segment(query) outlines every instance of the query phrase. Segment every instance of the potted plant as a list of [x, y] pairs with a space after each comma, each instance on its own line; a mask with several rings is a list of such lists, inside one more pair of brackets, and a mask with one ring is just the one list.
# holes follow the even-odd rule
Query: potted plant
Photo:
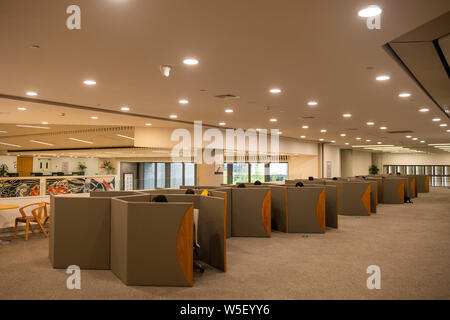
[[82, 175], [85, 175], [85, 171], [87, 168], [87, 167], [84, 163], [80, 162], [78, 164], [78, 169], [80, 173], [81, 171]]
[[1, 164], [0, 167], [0, 177], [7, 177], [8, 175], [8, 171], [9, 169], [7, 165], [5, 164]]
[[372, 165], [371, 167], [370, 165], [369, 172], [372, 175], [377, 175], [379, 171], [379, 169], [376, 165]]
[[113, 174], [115, 170], [115, 169], [112, 165], [111, 161], [107, 160], [104, 160], [100, 168], [106, 171], [106, 174]]

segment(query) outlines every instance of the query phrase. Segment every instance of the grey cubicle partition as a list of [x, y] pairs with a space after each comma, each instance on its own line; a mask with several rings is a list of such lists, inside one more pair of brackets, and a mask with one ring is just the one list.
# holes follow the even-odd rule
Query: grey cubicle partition
[[321, 187], [317, 187], [309, 186], [311, 187], [299, 188], [287, 188], [287, 232], [294, 233], [326, 233], [326, 224], [325, 203], [326, 193], [325, 186]]
[[409, 195], [409, 196], [411, 199], [417, 197], [416, 180], [416, 176], [414, 175], [407, 175], [403, 177], [405, 177], [408, 179]]
[[379, 176], [368, 176], [366, 179], [366, 180], [371, 181], [376, 181], [377, 183], [377, 204], [380, 203], [382, 203], [383, 197], [383, 184], [384, 178], [383, 178]]
[[128, 285], [183, 286], [193, 286], [193, 211], [194, 207], [192, 203], [167, 203], [131, 202], [121, 199], [112, 199], [111, 204], [111, 269], [121, 281]]
[[404, 204], [405, 187], [405, 179], [393, 178], [385, 178], [383, 182], [383, 203], [390, 204]]
[[76, 265], [83, 269], [95, 269], [106, 270], [110, 269], [110, 242], [111, 198], [100, 198], [55, 196], [51, 196], [52, 222], [50, 225], [50, 236], [49, 255], [53, 268], [64, 269], [72, 265]]
[[430, 176], [424, 175], [416, 175], [416, 179], [415, 184], [417, 193], [428, 193], [429, 191]]
[[338, 214], [343, 214], [344, 209], [343, 190], [343, 183], [346, 181], [342, 180], [326, 180], [325, 185], [328, 186], [334, 186], [336, 187], [337, 195], [336, 205]]
[[362, 216], [371, 216], [371, 184], [368, 182], [356, 182], [352, 181], [350, 182], [342, 182], [342, 212], [340, 212], [341, 215]]
[[231, 188], [218, 188], [216, 189], [208, 190], [210, 195], [214, 197], [224, 198], [223, 194], [225, 194], [226, 202], [226, 236], [227, 238], [231, 238], [232, 220], [232, 195]]
[[291, 180], [285, 180], [285, 184], [292, 185], [290, 184], [296, 185], [296, 183], [301, 182], [305, 185], [308, 184], [316, 184], [314, 185], [320, 184], [322, 185], [326, 183], [327, 180], [325, 179], [316, 179], [312, 180], [306, 179], [295, 179]]
[[[339, 199], [338, 201], [339, 195], [338, 186], [329, 184], [325, 185], [321, 185], [319, 184], [315, 185], [311, 184], [306, 184], [303, 188], [317, 187], [321, 188], [325, 187], [325, 221], [326, 227], [334, 228], [338, 228], [338, 211]], [[295, 187], [295, 185], [285, 185], [291, 188]], [[272, 194], [272, 201], [274, 201], [274, 197]]]
[[232, 200], [232, 217], [231, 221], [232, 225], [232, 236], [237, 237], [271, 237], [271, 190], [268, 188], [231, 188]]
[[91, 191], [90, 193], [90, 197], [100, 197], [104, 198], [104, 197], [108, 198], [124, 196], [135, 195], [140, 193], [137, 191]]

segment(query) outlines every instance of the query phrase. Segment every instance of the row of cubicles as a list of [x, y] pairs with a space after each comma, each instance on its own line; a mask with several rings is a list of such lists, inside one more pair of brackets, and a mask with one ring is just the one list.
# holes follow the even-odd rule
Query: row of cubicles
[[[284, 184], [264, 184], [257, 186], [248, 183], [245, 188], [238, 188], [234, 185], [212, 186], [194, 186], [194, 194], [186, 194], [186, 188], [130, 191], [91, 192], [89, 197], [52, 196], [51, 200], [52, 218], [50, 237], [50, 259], [54, 268], [66, 268], [71, 265], [76, 265], [83, 269], [111, 270], [125, 285], [164, 286], [193, 286], [194, 258], [222, 271], [227, 272], [226, 239], [232, 237], [271, 237], [272, 230], [290, 233], [325, 233], [328, 228], [338, 228], [338, 214], [368, 216], [376, 212], [378, 203], [404, 203], [405, 196], [414, 197], [420, 192], [428, 192], [427, 176], [372, 176], [370, 177], [333, 180], [289, 180]], [[151, 202], [156, 195], [166, 195], [167, 203]], [[194, 219], [197, 233], [198, 248], [194, 257]], [[296, 182], [302, 182], [304, 187], [295, 187]]]

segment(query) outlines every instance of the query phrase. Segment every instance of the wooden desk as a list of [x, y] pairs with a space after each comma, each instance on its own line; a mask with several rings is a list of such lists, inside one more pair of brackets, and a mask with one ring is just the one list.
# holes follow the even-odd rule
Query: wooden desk
[[[21, 206], [17, 205], [0, 205], [0, 210], [8, 210], [17, 209]], [[0, 240], [0, 244], [9, 244], [10, 242], [10, 240]]]

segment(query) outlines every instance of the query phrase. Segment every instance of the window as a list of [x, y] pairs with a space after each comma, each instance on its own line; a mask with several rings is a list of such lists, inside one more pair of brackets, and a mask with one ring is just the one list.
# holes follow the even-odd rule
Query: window
[[157, 163], [156, 170], [157, 177], [156, 182], [156, 187], [159, 188], [165, 188], [166, 186], [166, 177], [165, 172], [166, 164], [164, 163]]
[[189, 186], [194, 186], [195, 184], [196, 179], [195, 178], [195, 163], [186, 163], [184, 164], [185, 168], [185, 174], [184, 179], [185, 177], [184, 185]]
[[183, 185], [183, 163], [171, 163], [170, 166], [170, 188], [179, 188], [179, 186]]
[[249, 164], [247, 163], [236, 163], [234, 164], [233, 165], [233, 179], [232, 184], [241, 183], [248, 183], [249, 181]]
[[270, 163], [270, 174], [270, 182], [281, 181], [287, 180], [288, 178], [288, 163]]
[[144, 163], [144, 178], [143, 185], [144, 189], [154, 189], [155, 187], [155, 163]]
[[265, 182], [265, 164], [263, 163], [252, 163], [250, 164], [251, 168], [251, 181], [249, 182], [253, 183], [256, 181]]
[[440, 166], [420, 165], [402, 165], [400, 166], [384, 165], [384, 172], [395, 174], [398, 172], [403, 173], [414, 175], [426, 175], [430, 176], [430, 186], [439, 187], [446, 187], [450, 186], [450, 166], [446, 166], [438, 165]]
[[229, 184], [228, 179], [228, 172], [229, 174], [228, 168], [229, 164], [227, 163], [224, 164], [223, 180], [223, 184]]

